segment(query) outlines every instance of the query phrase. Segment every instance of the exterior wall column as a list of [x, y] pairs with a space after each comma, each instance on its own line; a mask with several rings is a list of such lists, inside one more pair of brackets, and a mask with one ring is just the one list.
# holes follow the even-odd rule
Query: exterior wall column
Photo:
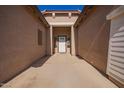
[[75, 39], [74, 28], [72, 24], [71, 29], [71, 52], [72, 56], [75, 56]]
[[50, 55], [54, 54], [53, 53], [53, 26], [50, 26]]

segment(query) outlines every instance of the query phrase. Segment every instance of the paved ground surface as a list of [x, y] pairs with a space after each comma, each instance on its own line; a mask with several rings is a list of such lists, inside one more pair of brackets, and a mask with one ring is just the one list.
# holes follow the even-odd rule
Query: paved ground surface
[[46, 87], [59, 88], [57, 87], [63, 88], [67, 88], [65, 87], [71, 88], [75, 87], [76, 88], [91, 87], [89, 88], [96, 87], [104, 87], [102, 88], [109, 87], [117, 87], [110, 81], [106, 78], [93, 67], [89, 64], [83, 60], [78, 58], [79, 57], [72, 56], [69, 54], [56, 54], [54, 55], [48, 59], [48, 58], [41, 60], [35, 64], [27, 70], [22, 73], [16, 77], [12, 80], [5, 84], [3, 87], [39, 87]]

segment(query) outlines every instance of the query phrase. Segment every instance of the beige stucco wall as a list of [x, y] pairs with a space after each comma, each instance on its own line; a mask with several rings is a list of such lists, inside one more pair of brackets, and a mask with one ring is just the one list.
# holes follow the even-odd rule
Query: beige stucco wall
[[[15, 75], [19, 72], [26, 68], [32, 63], [36, 60], [46, 55], [46, 36], [45, 27], [30, 14], [24, 7], [25, 6], [0, 6], [0, 44], [0, 82], [4, 81], [9, 79]], [[42, 32], [42, 46], [38, 45], [38, 30], [39, 28]]]
[[76, 53], [83, 58], [89, 62], [94, 66], [100, 70], [101, 71], [105, 73], [106, 72], [107, 58], [108, 47], [109, 37], [109, 31], [110, 33], [109, 25], [110, 25], [109, 21], [106, 20], [106, 15], [112, 10], [113, 6], [97, 6], [84, 22], [80, 24], [77, 34], [78, 47], [76, 47], [77, 51]]
[[51, 55], [51, 51], [50, 38], [50, 28], [47, 28], [46, 35], [46, 40], [47, 38], [46, 42], [47, 46], [46, 45], [47, 50], [46, 48], [47, 55], [51, 56], [49, 55]]
[[71, 34], [71, 27], [53, 27], [53, 34], [55, 37], [59, 35], [67, 35], [67, 37], [70, 37], [71, 36], [70, 32]]

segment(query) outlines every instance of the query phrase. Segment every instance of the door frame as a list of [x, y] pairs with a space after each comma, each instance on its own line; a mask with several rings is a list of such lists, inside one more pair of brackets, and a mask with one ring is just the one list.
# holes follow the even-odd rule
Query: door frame
[[[58, 53], [64, 54], [62, 53], [67, 53], [67, 44], [66, 43], [67, 39], [67, 35], [58, 35], [58, 45], [57, 49]], [[59, 37], [65, 37], [65, 52], [59, 52]]]
[[[56, 21], [54, 25], [54, 23], [51, 23], [50, 28], [50, 50], [49, 54], [52, 55], [54, 54], [53, 50], [54, 52], [53, 41], [53, 35], [54, 37], [53, 30], [54, 32], [53, 28], [56, 27], [69, 27], [70, 29], [70, 33], [71, 31], [70, 36], [70, 54], [72, 55], [76, 55], [72, 53], [76, 53], [74, 52], [76, 51], [72, 50], [72, 47], [74, 47], [74, 45], [72, 45], [72, 33], [74, 28], [73, 27], [74, 24], [72, 23], [65, 23], [63, 24], [62, 22], [62, 24], [58, 22], [57, 24]], [[57, 52], [58, 54], [58, 50], [57, 48]], [[58, 36], [57, 35], [57, 37], [58, 37]], [[75, 41], [74, 40], [74, 42], [75, 42]], [[58, 45], [58, 44], [57, 43], [57, 45]], [[66, 49], [67, 49], [67, 48], [66, 47]], [[67, 50], [66, 51], [67, 53]]]

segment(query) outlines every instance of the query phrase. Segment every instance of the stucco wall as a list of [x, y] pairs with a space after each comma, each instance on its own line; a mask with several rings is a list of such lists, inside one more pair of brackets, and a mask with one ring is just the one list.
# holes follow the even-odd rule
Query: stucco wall
[[112, 10], [113, 6], [97, 6], [84, 22], [81, 23], [78, 30], [76, 31], [78, 31], [77, 40], [78, 38], [77, 42], [78, 40], [77, 54], [89, 62], [101, 71], [105, 73], [106, 72], [107, 58], [108, 47], [109, 37], [110, 27], [109, 29], [110, 24], [109, 21], [106, 20], [106, 15]]
[[67, 37], [70, 37], [71, 29], [71, 27], [53, 27], [53, 34], [55, 37], [59, 35], [67, 35]]
[[47, 47], [46, 45], [47, 51], [46, 49], [47, 55], [51, 56], [49, 55], [51, 55], [51, 51], [50, 40], [50, 28], [47, 28], [46, 35], [47, 42], [46, 40]]
[[[4, 81], [11, 78], [12, 77], [19, 72], [26, 68], [33, 62], [38, 59], [42, 57], [46, 54], [46, 38], [45, 27], [38, 21], [28, 12], [27, 11], [24, 6], [0, 6], [0, 44], [0, 82]], [[38, 45], [38, 30], [39, 28], [42, 32], [42, 45]]]

